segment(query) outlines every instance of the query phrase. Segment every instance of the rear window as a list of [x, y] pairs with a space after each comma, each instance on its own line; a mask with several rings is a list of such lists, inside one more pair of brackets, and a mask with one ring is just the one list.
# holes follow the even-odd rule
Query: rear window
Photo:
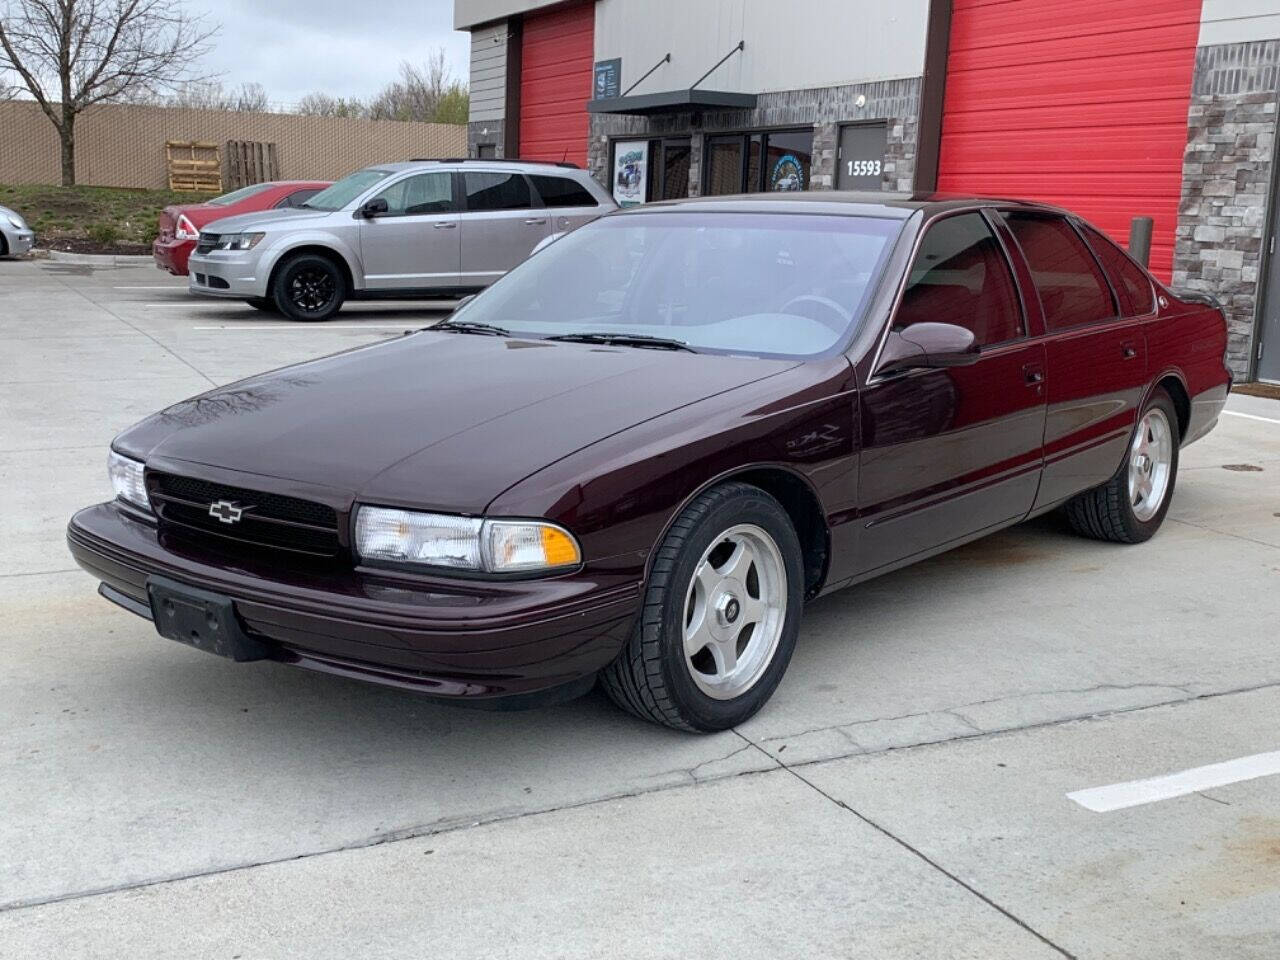
[[468, 211], [476, 212], [529, 209], [533, 204], [528, 183], [520, 173], [482, 172], [478, 171], [464, 173], [464, 180]]
[[235, 204], [267, 190], [272, 184], [265, 183], [251, 185], [228, 193], [207, 201], [210, 205], [227, 206]]
[[1085, 225], [1084, 232], [1093, 250], [1098, 256], [1122, 296], [1127, 302], [1127, 314], [1134, 316], [1142, 316], [1153, 312], [1155, 308], [1154, 294], [1150, 279], [1142, 269], [1114, 243], [1098, 231]]
[[565, 177], [532, 175], [530, 179], [546, 207], [550, 208], [571, 207], [598, 207], [598, 202], [587, 189], [575, 181]]
[[1097, 262], [1071, 225], [1063, 217], [1007, 211], [1003, 215], [1026, 258], [1043, 306], [1047, 331], [1051, 332], [1112, 318], [1117, 314], [1109, 286]]

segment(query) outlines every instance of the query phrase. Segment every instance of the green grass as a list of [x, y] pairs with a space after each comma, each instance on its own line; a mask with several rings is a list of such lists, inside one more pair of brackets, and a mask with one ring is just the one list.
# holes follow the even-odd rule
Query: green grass
[[106, 247], [135, 248], [148, 247], [156, 235], [158, 214], [164, 206], [176, 203], [194, 203], [209, 199], [213, 195], [176, 193], [165, 190], [146, 190], [84, 186], [68, 187], [41, 185], [0, 185], [0, 204], [20, 212], [36, 232], [38, 245], [43, 246], [60, 239], [93, 243]]

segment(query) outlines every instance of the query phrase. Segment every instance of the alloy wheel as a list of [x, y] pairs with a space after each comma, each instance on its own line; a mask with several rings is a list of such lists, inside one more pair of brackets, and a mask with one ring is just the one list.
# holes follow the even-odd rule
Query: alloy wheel
[[304, 267], [289, 277], [289, 300], [300, 310], [306, 313], [317, 313], [330, 304], [336, 293], [337, 286], [333, 277], [329, 272], [317, 267]]
[[765, 530], [750, 523], [731, 527], [715, 539], [699, 560], [686, 595], [683, 622], [683, 646], [685, 662], [693, 681], [704, 694], [719, 700], [734, 699], [749, 690], [767, 670], [779, 643], [786, 617], [788, 591], [786, 570], [779, 547]]
[[1173, 442], [1172, 430], [1164, 411], [1158, 407], [1152, 407], [1143, 415], [1131, 445], [1128, 470], [1128, 492], [1134, 516], [1141, 522], [1148, 522], [1157, 514], [1164, 502], [1172, 472]]

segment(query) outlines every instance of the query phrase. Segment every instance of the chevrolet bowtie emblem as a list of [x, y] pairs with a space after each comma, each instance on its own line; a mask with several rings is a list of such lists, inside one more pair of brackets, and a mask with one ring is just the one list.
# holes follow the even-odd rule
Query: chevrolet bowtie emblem
[[245, 509], [233, 502], [222, 500], [212, 503], [209, 508], [209, 515], [226, 524], [234, 524], [240, 521]]

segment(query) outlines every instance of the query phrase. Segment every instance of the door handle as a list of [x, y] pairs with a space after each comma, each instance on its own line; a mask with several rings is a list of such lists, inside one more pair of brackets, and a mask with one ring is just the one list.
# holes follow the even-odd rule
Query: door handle
[[1124, 359], [1134, 359], [1137, 355], [1137, 350], [1133, 343], [1127, 342], [1122, 344], [1122, 355]]
[[539, 219], [537, 218], [526, 219], [524, 222], [527, 225], [545, 225], [548, 221], [544, 218]]
[[457, 226], [456, 222], [448, 221], [444, 221], [440, 222], [435, 222], [433, 225], [435, 229], [455, 229]]
[[1027, 385], [1032, 386], [1042, 384], [1044, 380], [1044, 371], [1038, 366], [1029, 364], [1023, 367], [1024, 378]]

